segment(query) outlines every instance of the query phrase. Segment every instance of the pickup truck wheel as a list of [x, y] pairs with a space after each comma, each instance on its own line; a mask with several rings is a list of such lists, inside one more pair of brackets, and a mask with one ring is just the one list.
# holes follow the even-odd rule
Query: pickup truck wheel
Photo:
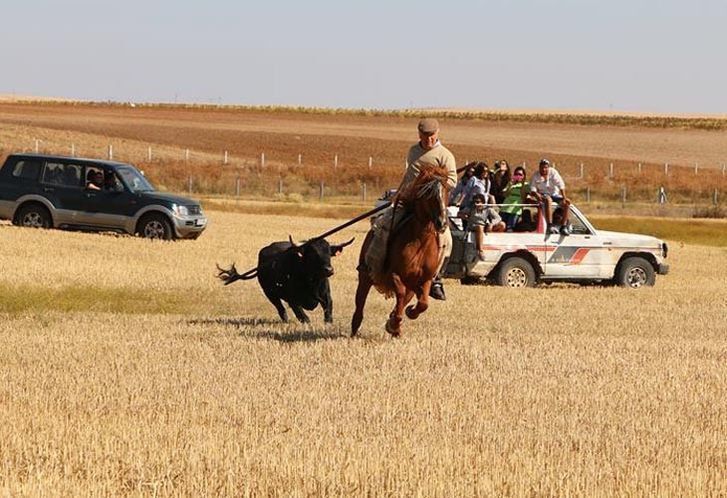
[[21, 208], [17, 215], [17, 224], [24, 227], [45, 228], [49, 228], [51, 225], [51, 218], [47, 209], [41, 205], [37, 204], [30, 204]]
[[173, 237], [172, 227], [168, 219], [163, 215], [155, 213], [151, 213], [142, 217], [138, 226], [138, 233], [143, 237], [153, 239], [171, 240]]
[[503, 262], [500, 266], [495, 277], [495, 282], [500, 286], [516, 288], [531, 287], [535, 285], [536, 281], [536, 276], [535, 271], [530, 263], [525, 259], [517, 257], [512, 257]]
[[639, 257], [630, 257], [623, 260], [616, 271], [615, 280], [616, 284], [623, 287], [635, 288], [639, 288], [643, 286], [653, 286], [655, 283], [655, 272], [653, 266], [646, 259]]

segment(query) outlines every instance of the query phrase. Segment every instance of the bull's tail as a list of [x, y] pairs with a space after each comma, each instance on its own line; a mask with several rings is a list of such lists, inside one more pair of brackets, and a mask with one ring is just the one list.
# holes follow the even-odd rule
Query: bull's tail
[[239, 274], [236, 269], [234, 262], [230, 269], [224, 269], [217, 265], [218, 272], [217, 277], [221, 279], [224, 283], [224, 285], [228, 285], [238, 280], [248, 280], [257, 277], [258, 269], [254, 268], [243, 273], [244, 274]]

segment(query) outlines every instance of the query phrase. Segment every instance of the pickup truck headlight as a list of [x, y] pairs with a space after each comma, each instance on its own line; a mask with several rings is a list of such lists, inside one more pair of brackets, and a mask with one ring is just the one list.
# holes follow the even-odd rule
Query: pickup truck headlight
[[177, 215], [181, 216], [185, 216], [189, 215], [189, 211], [187, 207], [188, 206], [173, 204], [172, 209]]

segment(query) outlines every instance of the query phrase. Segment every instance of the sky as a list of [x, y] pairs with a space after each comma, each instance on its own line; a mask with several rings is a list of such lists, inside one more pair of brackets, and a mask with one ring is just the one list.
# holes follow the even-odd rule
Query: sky
[[110, 2], [103, 0], [3, 0], [0, 30], [0, 94], [47, 96], [100, 101], [175, 102], [387, 109], [416, 108], [593, 110], [671, 113], [727, 113], [727, 0], [491, 0], [487, 1], [369, 0], [365, 2], [248, 0], [130, 0]]

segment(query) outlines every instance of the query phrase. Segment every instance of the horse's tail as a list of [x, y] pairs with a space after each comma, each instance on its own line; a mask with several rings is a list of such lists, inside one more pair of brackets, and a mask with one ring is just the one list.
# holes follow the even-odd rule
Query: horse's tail
[[218, 272], [217, 277], [224, 281], [224, 285], [228, 285], [238, 280], [248, 280], [257, 277], [258, 271], [257, 267], [247, 271], [242, 274], [239, 274], [236, 269], [234, 262], [230, 269], [224, 269], [217, 265], [216, 265]]

